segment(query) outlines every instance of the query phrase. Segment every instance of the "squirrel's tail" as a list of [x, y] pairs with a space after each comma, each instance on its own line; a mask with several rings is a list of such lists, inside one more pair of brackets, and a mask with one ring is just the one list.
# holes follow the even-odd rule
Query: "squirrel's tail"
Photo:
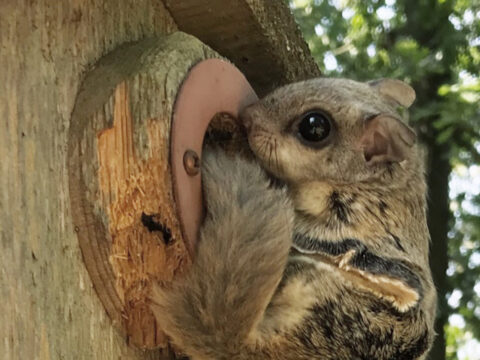
[[162, 288], [157, 284], [152, 291], [151, 306], [163, 329], [177, 347], [194, 359], [239, 359], [268, 358], [252, 333], [261, 320], [267, 307], [282, 276], [291, 244], [293, 211], [284, 191], [268, 188], [268, 181], [257, 165], [250, 164], [243, 160], [229, 158], [227, 163], [223, 156], [207, 157], [204, 166], [204, 186], [207, 199], [208, 214], [202, 228], [195, 259], [186, 277], [175, 282], [171, 288]]

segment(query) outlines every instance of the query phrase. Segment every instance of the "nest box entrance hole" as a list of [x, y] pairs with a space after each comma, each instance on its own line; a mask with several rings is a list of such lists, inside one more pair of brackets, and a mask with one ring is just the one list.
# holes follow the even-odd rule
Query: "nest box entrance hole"
[[169, 344], [161, 329], [161, 319], [156, 320], [148, 305], [148, 296], [153, 282], [166, 284], [187, 270], [191, 262], [202, 217], [201, 165], [202, 147], [205, 133], [212, 118], [219, 119], [218, 113], [226, 113], [235, 118], [240, 109], [257, 100], [255, 93], [239, 71], [195, 38], [182, 33], [176, 33], [159, 39], [149, 39], [122, 47], [105, 56], [87, 76], [79, 92], [72, 115], [72, 124], [69, 135], [69, 179], [72, 215], [84, 261], [95, 289], [113, 323], [124, 333], [131, 344], [144, 349], [164, 348]]

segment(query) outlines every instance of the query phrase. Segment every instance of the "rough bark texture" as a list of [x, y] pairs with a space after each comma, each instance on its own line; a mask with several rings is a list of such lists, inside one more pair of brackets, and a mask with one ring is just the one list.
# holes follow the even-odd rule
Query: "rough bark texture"
[[[0, 115], [0, 219], [0, 358], [5, 359], [157, 359], [160, 351], [144, 352], [128, 346], [124, 336], [114, 327], [97, 295], [81, 254], [77, 233], [83, 229], [74, 223], [69, 186], [68, 161], [69, 131], [88, 131], [101, 130], [92, 123], [88, 130], [77, 128], [71, 121], [71, 115], [83, 79], [101, 57], [123, 44], [145, 38], [160, 37], [178, 30], [174, 19], [160, 0], [79, 0], [75, 1], [21, 0], [16, 1], [0, 0]], [[237, 62], [244, 48], [247, 54], [260, 54], [262, 61], [248, 59], [245, 69], [250, 80], [261, 91], [272, 85], [319, 74], [286, 11], [279, 4], [270, 15], [265, 9], [270, 2], [237, 1], [237, 8], [243, 7], [246, 20], [232, 24], [229, 18], [215, 18], [217, 22], [223, 22], [205, 42], [211, 46], [216, 38], [216, 50]], [[119, 97], [126, 96], [126, 89], [143, 89], [141, 78], [124, 82], [125, 88], [117, 87], [121, 82], [112, 81], [110, 91], [102, 101], [87, 104], [97, 120], [111, 122], [108, 116], [114, 112], [114, 89]], [[136, 103], [142, 97], [139, 92], [129, 96], [133, 124], [138, 121]], [[89, 166], [98, 166], [94, 155], [108, 162], [105, 156], [89, 147], [93, 162], [78, 170], [88, 174]], [[225, 28], [227, 33], [238, 33], [242, 38], [237, 47], [231, 47], [230, 38], [220, 36]], [[133, 138], [137, 145], [151, 144], [144, 132], [135, 130]], [[89, 193], [97, 202], [115, 193], [105, 189]], [[155, 122], [153, 107], [140, 117], [151, 124]], [[147, 158], [140, 148], [134, 157], [137, 164]], [[191, 34], [201, 37], [202, 32], [192, 27]], [[176, 84], [171, 84], [169, 96], [173, 98]], [[234, 2], [220, 3], [216, 5], [230, 8]], [[122, 254], [117, 254], [117, 266], [121, 268]], [[143, 338], [156, 339], [156, 335], [142, 334]], [[283, 46], [287, 46], [287, 53], [276, 53]], [[209, 11], [204, 22], [217, 14]], [[111, 199], [102, 204], [110, 210]], [[207, 12], [209, 8], [197, 8], [199, 12]], [[104, 138], [102, 144], [108, 147], [109, 142]], [[148, 265], [142, 271], [150, 272]]]

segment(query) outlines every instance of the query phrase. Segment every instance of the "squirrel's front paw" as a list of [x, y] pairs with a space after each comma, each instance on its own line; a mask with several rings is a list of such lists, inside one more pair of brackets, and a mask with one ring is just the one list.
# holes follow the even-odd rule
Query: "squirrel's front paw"
[[207, 148], [204, 152], [202, 162], [202, 174], [203, 188], [209, 213], [215, 213], [224, 211], [224, 209], [234, 206], [242, 207], [249, 203], [249, 205], [258, 208], [278, 207], [283, 208], [290, 205], [286, 191], [282, 189], [273, 189], [270, 185], [271, 182], [264, 171], [259, 164], [245, 159], [239, 156], [230, 156], [220, 149], [215, 149]]

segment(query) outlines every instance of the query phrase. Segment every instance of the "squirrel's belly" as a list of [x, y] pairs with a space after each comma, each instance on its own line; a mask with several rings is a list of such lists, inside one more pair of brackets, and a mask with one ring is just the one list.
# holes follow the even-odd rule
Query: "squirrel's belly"
[[[308, 260], [304, 261], [298, 258], [291, 257], [276, 297], [291, 298], [289, 291], [299, 291], [298, 284], [301, 283], [310, 290], [302, 290], [307, 294], [315, 294], [313, 299], [309, 299], [309, 306], [303, 314], [302, 321], [289, 329], [291, 342], [288, 346], [294, 348], [300, 353], [305, 354], [305, 359], [340, 360], [413, 360], [418, 358], [428, 350], [432, 337], [425, 314], [418, 305], [405, 312], [400, 312], [387, 301], [382, 300], [344, 280], [344, 277], [338, 274], [334, 266], [315, 263]], [[299, 312], [295, 305], [291, 302], [292, 311]]]

